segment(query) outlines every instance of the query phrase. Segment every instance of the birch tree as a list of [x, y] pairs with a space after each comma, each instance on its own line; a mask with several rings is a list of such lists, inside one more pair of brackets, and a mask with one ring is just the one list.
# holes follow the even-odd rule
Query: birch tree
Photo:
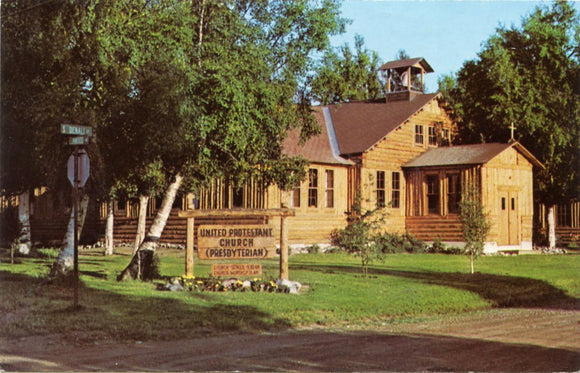
[[[275, 1], [265, 3], [240, 1], [218, 2], [195, 1], [190, 7], [188, 2], [175, 2], [168, 21], [172, 33], [163, 33], [164, 46], [179, 47], [170, 54], [178, 60], [167, 60], [160, 66], [156, 58], [146, 62], [142, 79], [137, 80], [136, 91], [144, 124], [154, 118], [165, 135], [169, 129], [178, 137], [169, 139], [171, 145], [166, 149], [156, 136], [145, 136], [150, 142], [142, 145], [162, 160], [170, 182], [161, 207], [143, 242], [119, 279], [146, 278], [152, 255], [155, 251], [179, 186], [187, 179], [189, 185], [226, 175], [236, 183], [242, 183], [252, 177], [260, 177], [265, 183], [275, 182], [281, 170], [301, 172], [304, 165], [301, 161], [283, 160], [280, 144], [290, 127], [302, 126], [305, 133], [315, 130], [314, 121], [309, 112], [310, 102], [300, 85], [312, 64], [311, 52], [323, 50], [328, 44], [329, 35], [342, 29], [343, 21], [338, 16], [338, 5], [333, 1], [312, 2], [306, 1], [293, 2]], [[154, 128], [146, 124], [139, 126], [140, 130]], [[187, 43], [175, 43], [178, 38], [186, 39]], [[182, 18], [174, 17], [177, 8]]]

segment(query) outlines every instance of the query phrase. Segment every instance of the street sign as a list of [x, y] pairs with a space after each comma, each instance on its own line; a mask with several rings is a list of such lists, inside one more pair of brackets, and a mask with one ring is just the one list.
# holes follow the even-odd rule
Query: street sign
[[68, 137], [68, 145], [88, 145], [89, 141], [89, 137], [87, 136], [75, 136], [73, 137]]
[[67, 124], [61, 124], [61, 134], [65, 135], [78, 136], [86, 136], [91, 137], [92, 135], [92, 127], [88, 126], [79, 125]]
[[[88, 155], [85, 150], [79, 150], [77, 158], [77, 163], [78, 167], [77, 172], [78, 187], [84, 187], [89, 177], [90, 171], [90, 161]], [[69, 158], [67, 164], [67, 173], [68, 179], [73, 187], [75, 187], [75, 154], [73, 153]]]

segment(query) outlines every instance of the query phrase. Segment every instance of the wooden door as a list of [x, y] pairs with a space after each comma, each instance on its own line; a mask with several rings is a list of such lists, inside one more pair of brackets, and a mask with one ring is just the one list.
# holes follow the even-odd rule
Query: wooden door
[[520, 233], [519, 201], [517, 192], [503, 191], [499, 193], [499, 236], [498, 245], [519, 245], [520, 243], [519, 237]]

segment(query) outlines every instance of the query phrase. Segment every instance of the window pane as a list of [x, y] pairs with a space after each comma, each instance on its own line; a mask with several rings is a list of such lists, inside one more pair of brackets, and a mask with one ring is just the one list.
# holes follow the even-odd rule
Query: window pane
[[310, 169], [309, 172], [309, 178], [308, 201], [308, 206], [311, 207], [317, 207], [318, 203], [317, 204], [318, 190], [318, 170], [314, 169]]
[[326, 207], [331, 208], [335, 207], [334, 206], [334, 191], [332, 190], [327, 190], [326, 193]]
[[437, 145], [437, 139], [435, 127], [430, 127], [432, 126], [428, 127], [428, 141], [429, 145]]
[[391, 207], [394, 208], [399, 208], [400, 206], [400, 173], [398, 172], [392, 172], [392, 186]]
[[333, 170], [327, 170], [325, 171], [326, 179], [326, 188], [325, 192], [326, 196], [326, 207], [330, 208], [334, 207], [334, 174]]
[[447, 203], [448, 213], [453, 214], [459, 213], [459, 204], [461, 196], [461, 183], [459, 174], [452, 175], [448, 175], [447, 178], [448, 184]]
[[384, 189], [385, 187], [385, 172], [383, 171], [377, 171], [377, 189]]
[[426, 177], [427, 193], [427, 205], [429, 214], [439, 214], [439, 181], [437, 175], [429, 175]]
[[376, 201], [376, 205], [379, 209], [386, 206], [385, 176], [385, 172], [383, 171], [377, 171], [376, 176], [377, 174], [377, 180]]
[[309, 187], [312, 188], [317, 188], [318, 186], [318, 170], [314, 169], [310, 169], [309, 172]]
[[423, 126], [421, 125], [415, 125], [415, 143], [418, 144], [422, 144], [424, 143], [423, 132]]
[[292, 207], [300, 207], [300, 187], [298, 186], [299, 187], [294, 187], [292, 190], [292, 196], [291, 201]]

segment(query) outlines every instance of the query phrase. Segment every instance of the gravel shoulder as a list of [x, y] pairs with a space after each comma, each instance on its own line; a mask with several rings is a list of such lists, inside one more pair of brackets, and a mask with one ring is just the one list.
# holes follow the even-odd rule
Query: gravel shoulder
[[81, 345], [59, 335], [30, 337], [19, 339], [0, 338], [0, 370], [9, 371], [334, 371], [459, 371], [514, 372], [567, 372], [580, 371], [580, 311], [549, 309], [501, 309], [428, 319], [395, 325], [387, 324], [375, 329], [328, 329], [318, 328], [286, 331], [278, 333], [242, 334], [201, 337], [175, 341], [151, 341], [132, 343], [85, 343]]

